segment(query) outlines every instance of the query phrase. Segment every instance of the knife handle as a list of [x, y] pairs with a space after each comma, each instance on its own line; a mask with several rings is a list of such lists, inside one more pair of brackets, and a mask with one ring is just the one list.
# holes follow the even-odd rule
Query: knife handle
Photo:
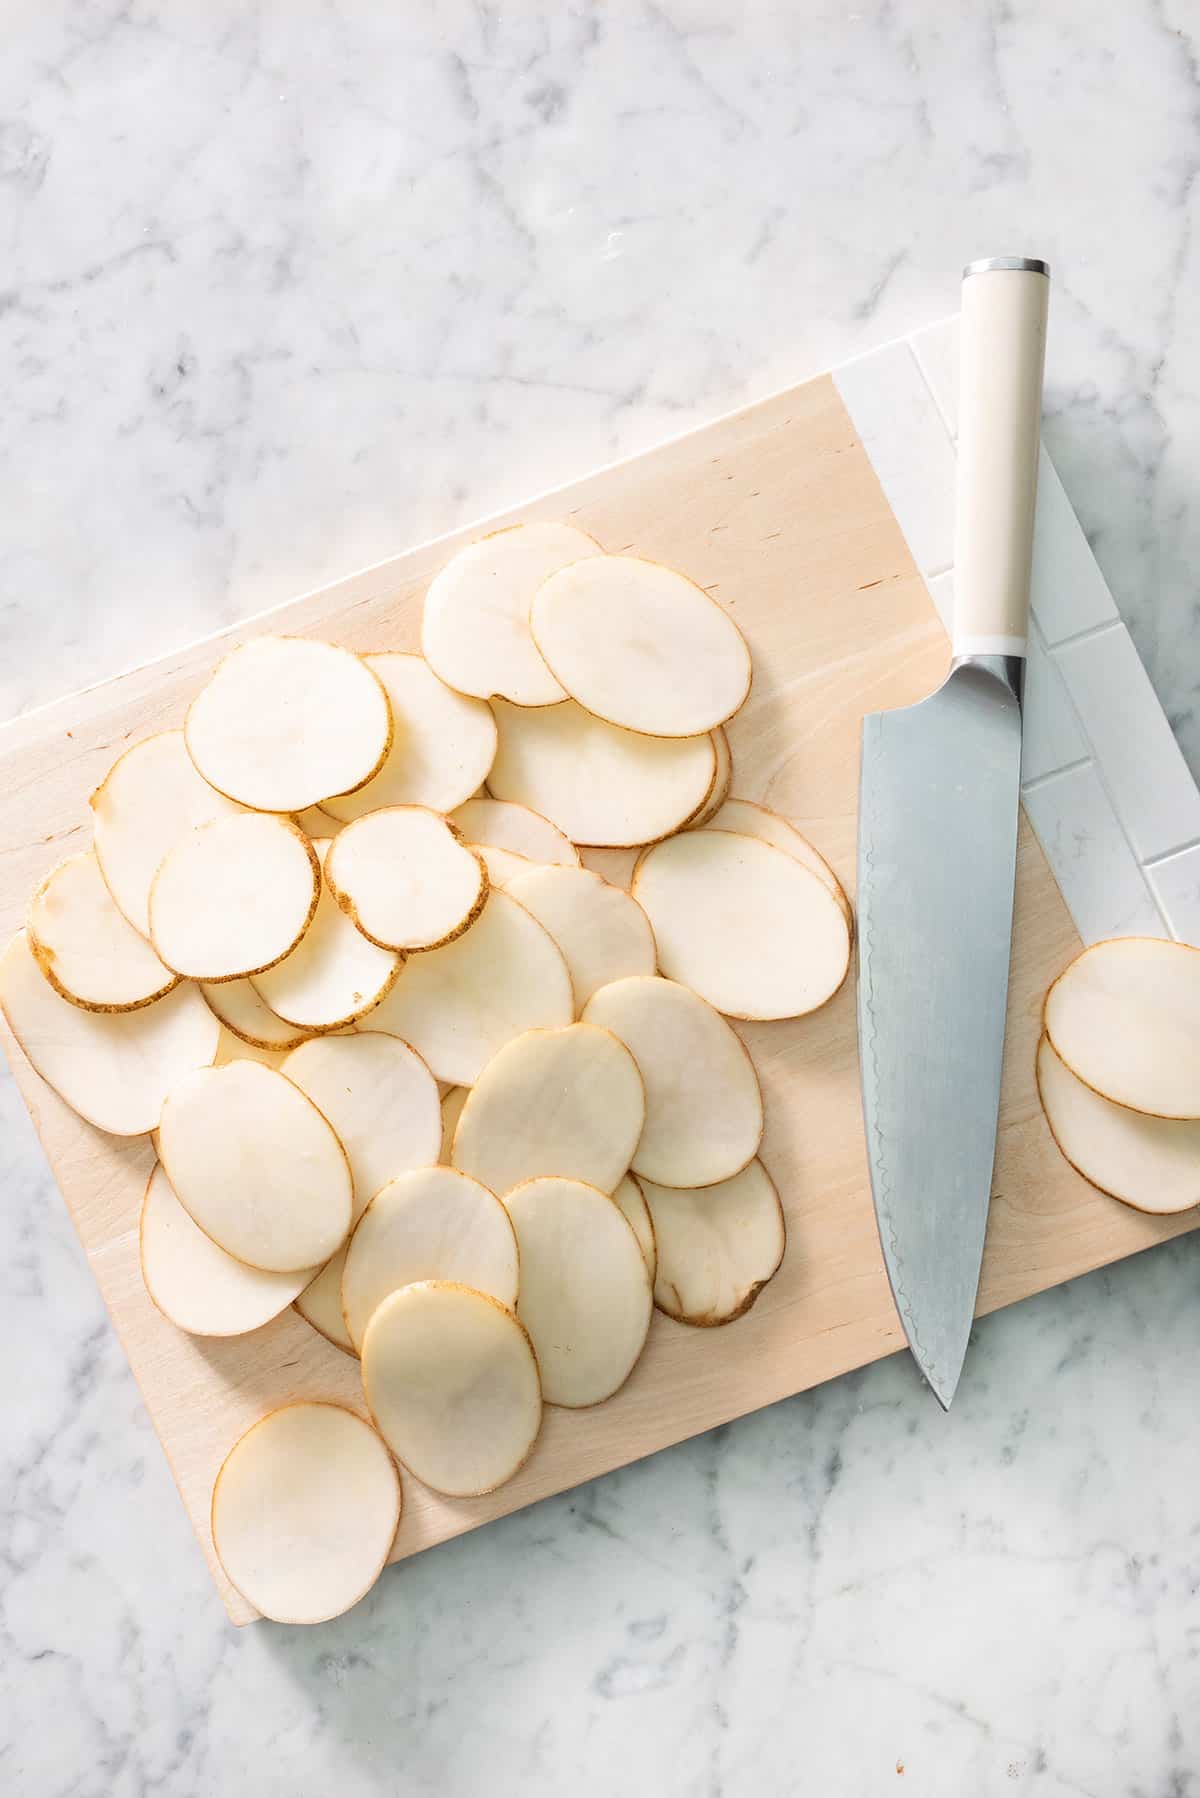
[[961, 319], [955, 547], [955, 606], [953, 651], [956, 659], [983, 655], [1024, 656], [1026, 650], [1049, 281], [1048, 264], [1028, 258], [996, 258], [970, 264], [964, 272]]

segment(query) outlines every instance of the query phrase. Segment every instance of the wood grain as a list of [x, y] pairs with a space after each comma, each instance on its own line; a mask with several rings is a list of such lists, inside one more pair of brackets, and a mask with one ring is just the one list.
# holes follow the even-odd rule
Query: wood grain
[[[822, 378], [518, 509], [506, 518], [572, 518], [612, 550], [628, 550], [678, 566], [719, 598], [746, 633], [755, 657], [752, 697], [730, 728], [735, 794], [772, 804], [813, 838], [853, 893], [859, 729], [863, 713], [911, 702], [933, 688], [946, 667], [947, 642], [832, 381]], [[760, 1071], [769, 1119], [763, 1153], [784, 1198], [790, 1240], [781, 1272], [746, 1317], [724, 1330], [695, 1331], [656, 1317], [646, 1353], [626, 1388], [603, 1408], [578, 1415], [549, 1409], [540, 1443], [518, 1478], [490, 1498], [466, 1503], [439, 1498], [408, 1477], [395, 1560], [902, 1346], [876, 1236], [861, 1127], [852, 981], [829, 1007], [808, 1020], [739, 1026]], [[255, 1615], [226, 1582], [212, 1552], [208, 1502], [215, 1470], [242, 1430], [272, 1405], [303, 1396], [338, 1398], [362, 1409], [357, 1367], [291, 1312], [248, 1339], [209, 1343], [180, 1334], [147, 1301], [137, 1263], [137, 1212], [153, 1158], [149, 1143], [110, 1140], [77, 1119], [33, 1073], [5, 1026], [4, 1043], [231, 1618], [240, 1624]], [[222, 650], [265, 628], [328, 637], [363, 651], [416, 647], [424, 585], [458, 543], [477, 531], [425, 546], [176, 655], [49, 707], [0, 731], [0, 922], [5, 936], [22, 923], [27, 896], [51, 864], [89, 839], [88, 796], [129, 741], [181, 722], [187, 700]], [[1021, 830], [1009, 1036], [996, 1178], [979, 1305], [986, 1312], [1194, 1227], [1197, 1217], [1143, 1217], [1094, 1192], [1057, 1154], [1038, 1108], [1032, 1071], [1042, 993], [1080, 944], [1033, 835]], [[590, 863], [624, 879], [633, 856], [591, 851]]]

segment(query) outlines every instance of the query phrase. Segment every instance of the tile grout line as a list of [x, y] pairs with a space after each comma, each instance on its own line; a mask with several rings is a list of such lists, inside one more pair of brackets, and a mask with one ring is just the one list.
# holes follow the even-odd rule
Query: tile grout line
[[1022, 797], [1032, 792], [1038, 792], [1067, 775], [1097, 764], [1094, 752], [1075, 759], [1021, 784]]
[[1125, 628], [1123, 619], [1119, 616], [1114, 619], [1104, 620], [1099, 623], [1087, 626], [1062, 638], [1052, 642], [1047, 637], [1047, 646], [1051, 653], [1056, 654], [1058, 650], [1068, 648]]
[[1172, 848], [1147, 858], [1141, 865], [1146, 872], [1160, 867], [1165, 863], [1187, 854], [1200, 848], [1200, 837], [1195, 837]]

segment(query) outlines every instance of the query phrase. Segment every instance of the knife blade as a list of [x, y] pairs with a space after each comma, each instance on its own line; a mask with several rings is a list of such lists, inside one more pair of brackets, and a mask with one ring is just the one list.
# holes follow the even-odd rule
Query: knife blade
[[1049, 273], [1040, 259], [996, 258], [968, 266], [963, 282], [955, 549], [955, 611], [951, 669], [942, 687], [914, 707], [867, 716], [863, 726], [858, 852], [859, 1035], [865, 1133], [872, 1190], [887, 1274], [911, 1351], [938, 1400], [948, 1410], [960, 1378], [975, 1307], [993, 1175], [1007, 1002], [1020, 790], [1021, 718]]

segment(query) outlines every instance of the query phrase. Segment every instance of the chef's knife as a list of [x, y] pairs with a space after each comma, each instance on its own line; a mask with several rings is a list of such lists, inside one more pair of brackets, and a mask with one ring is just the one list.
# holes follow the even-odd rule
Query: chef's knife
[[1019, 800], [1022, 681], [1026, 643], [1049, 271], [1038, 259], [999, 258], [971, 264], [964, 273], [961, 322], [952, 666], [936, 694], [911, 708], [867, 716], [863, 728], [858, 860], [859, 1020], [864, 1117], [873, 1197], [889, 1281], [912, 1353], [942, 1406], [948, 1408], [958, 1384], [974, 1312], [993, 1172], [1008, 986]]

